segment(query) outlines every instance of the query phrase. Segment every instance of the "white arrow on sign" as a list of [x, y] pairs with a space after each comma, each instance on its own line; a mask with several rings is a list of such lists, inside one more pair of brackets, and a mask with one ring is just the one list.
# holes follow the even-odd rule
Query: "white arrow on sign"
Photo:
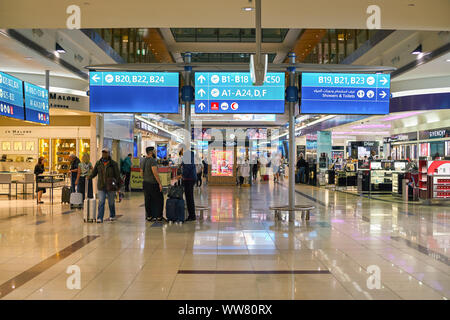
[[202, 83], [207, 79], [202, 75], [201, 74], [198, 78], [198, 79], [200, 82], [201, 83]]
[[206, 106], [204, 103], [201, 103], [197, 106], [203, 111]]
[[98, 75], [96, 74], [91, 78], [96, 82], [100, 79]]
[[198, 91], [198, 94], [202, 97], [206, 94], [205, 90], [201, 89]]
[[384, 85], [389, 81], [384, 77], [381, 77], [383, 78], [379, 81]]
[[380, 91], [382, 92], [378, 94], [383, 98], [385, 98], [386, 94], [387, 95], [385, 91]]

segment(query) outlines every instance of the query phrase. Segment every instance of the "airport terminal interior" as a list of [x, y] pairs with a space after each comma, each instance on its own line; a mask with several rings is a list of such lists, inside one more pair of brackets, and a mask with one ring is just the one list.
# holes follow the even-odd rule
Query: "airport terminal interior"
[[302, 0], [156, 1], [50, 1], [3, 0], [0, 9], [0, 300], [446, 300], [450, 299], [450, 4], [449, 0], [372, 1], [348, 0], [311, 2]]

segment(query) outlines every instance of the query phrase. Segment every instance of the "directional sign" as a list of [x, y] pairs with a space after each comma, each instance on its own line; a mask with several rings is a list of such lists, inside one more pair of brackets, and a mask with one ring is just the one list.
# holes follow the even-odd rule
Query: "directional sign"
[[349, 74], [327, 73], [303, 73], [301, 76], [301, 100], [300, 107], [301, 113], [322, 114], [389, 114], [390, 85], [390, 75], [386, 74]]
[[25, 120], [45, 124], [49, 124], [49, 94], [47, 90], [36, 85], [24, 82], [25, 96]]
[[179, 99], [179, 73], [135, 72], [90, 72], [90, 111], [102, 113], [110, 112], [133, 113], [178, 113]]
[[231, 113], [235, 114], [242, 113], [260, 113], [265, 114], [284, 113], [285, 97], [285, 77], [284, 73], [267, 73], [264, 86], [253, 86], [250, 73], [241, 73], [199, 72], [195, 74], [195, 113]]
[[7, 74], [0, 72], [0, 115], [13, 118], [24, 120], [23, 93], [23, 82], [20, 80]]

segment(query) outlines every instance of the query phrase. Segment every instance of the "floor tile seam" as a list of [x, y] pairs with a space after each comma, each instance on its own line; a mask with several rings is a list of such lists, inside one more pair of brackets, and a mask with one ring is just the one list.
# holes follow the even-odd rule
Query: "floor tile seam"
[[332, 271], [327, 265], [320, 257], [316, 257], [317, 260], [328, 269], [330, 273], [333, 277], [345, 290], [355, 301], [357, 298], [351, 292], [339, 279]]
[[[170, 288], [167, 293], [166, 299], [168, 299], [168, 298], [172, 292], [174, 285], [178, 277], [178, 271], [172, 281]], [[180, 266], [179, 264], [178, 269], [179, 271], [184, 260], [186, 253], [186, 249], [183, 253], [183, 257], [180, 261]], [[216, 261], [216, 269], [217, 267], [217, 259]]]
[[[88, 287], [90, 283], [91, 283], [99, 277], [104, 271], [107, 268], [113, 263], [118, 256], [115, 258], [99, 272], [97, 272], [97, 273], [91, 280], [86, 283], [85, 287], [75, 294], [72, 298], [73, 299], [74, 299], [80, 295], [80, 293]], [[121, 252], [125, 249], [123, 247], [121, 250], [118, 255], [120, 255], [120, 252]], [[102, 249], [94, 248], [97, 250], [101, 250]]]
[[[427, 257], [433, 261], [444, 263], [440, 261], [430, 257], [427, 255], [419, 251], [415, 251], [415, 253], [419, 253], [425, 256], [415, 256], [411, 254], [406, 251], [403, 250], [407, 248], [399, 247], [393, 247], [400, 251], [402, 252], [402, 253], [415, 258], [419, 260], [419, 261], [428, 265], [439, 270], [439, 272], [441, 272], [447, 275], [448, 276], [450, 276], [450, 272], [446, 271], [444, 271], [438, 267], [428, 264], [424, 259]], [[414, 249], [410, 247], [409, 246], [408, 249]], [[446, 269], [450, 269], [447, 265]], [[388, 261], [387, 259], [383, 257], [383, 259], [387, 260]]]
[[[403, 298], [392, 289], [388, 286], [387, 286], [385, 282], [381, 281], [382, 286], [386, 287], [388, 290], [399, 298], [403, 300]], [[344, 252], [341, 251], [343, 250], [337, 249], [346, 255], [346, 257], [350, 258], [355, 263], [360, 266], [361, 269], [365, 271], [368, 275], [367, 270], [366, 268], [365, 268], [355, 260], [355, 259], [348, 255]], [[384, 258], [381, 259], [385, 260]]]
[[[427, 284], [418, 279], [411, 274], [405, 271], [405, 273], [413, 277], [414, 279], [423, 283], [429, 288], [438, 293], [440, 291], [438, 291]], [[352, 260], [364, 270], [367, 272], [367, 269], [365, 268], [355, 260], [355, 259], [343, 252], [344, 254]], [[403, 299], [400, 295], [399, 295], [384, 282], [382, 281], [383, 286], [384, 286], [387, 288], [400, 298]], [[375, 252], [375, 254], [385, 261], [392, 265], [392, 262], [388, 260], [379, 254]], [[395, 264], [395, 268], [399, 269], [397, 270], [403, 270], [396, 265]], [[381, 241], [386, 242], [385, 240], [381, 239], [380, 238]], [[370, 249], [366, 247], [369, 251]], [[340, 249], [337, 250], [341, 251]]]

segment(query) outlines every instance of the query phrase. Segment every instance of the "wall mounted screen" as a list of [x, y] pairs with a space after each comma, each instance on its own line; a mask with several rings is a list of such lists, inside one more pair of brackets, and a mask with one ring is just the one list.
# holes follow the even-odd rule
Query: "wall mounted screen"
[[326, 73], [304, 73], [300, 76], [301, 90], [300, 112], [304, 114], [359, 114], [364, 115], [385, 114], [389, 114], [390, 84], [390, 75], [386, 74], [360, 74]]
[[285, 73], [267, 73], [265, 82], [263, 86], [253, 86], [250, 73], [214, 72], [197, 72], [195, 75], [195, 113], [226, 113], [235, 114], [242, 113], [271, 114], [284, 113], [285, 107]]
[[17, 119], [24, 120], [23, 93], [23, 82], [20, 80], [7, 74], [0, 72], [0, 115]]
[[178, 113], [179, 99], [179, 73], [135, 72], [90, 72], [90, 111], [101, 113], [113, 112], [130, 113]]
[[36, 85], [24, 82], [25, 112], [25, 120], [39, 123], [44, 124], [49, 124], [49, 95], [48, 90], [45, 89]]

